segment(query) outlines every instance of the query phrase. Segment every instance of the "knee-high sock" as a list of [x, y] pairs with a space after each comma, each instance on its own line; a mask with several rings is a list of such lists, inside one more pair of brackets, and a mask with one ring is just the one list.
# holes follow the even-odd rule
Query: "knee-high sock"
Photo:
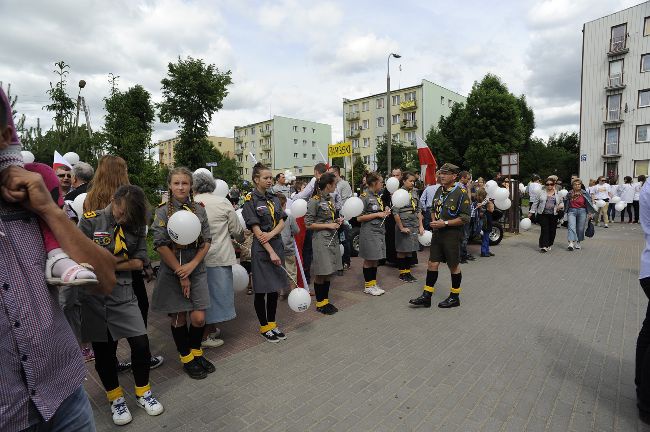
[[196, 327], [190, 324], [189, 331], [188, 331], [190, 347], [194, 355], [203, 355], [196, 352], [197, 350], [201, 350], [201, 344], [204, 332], [205, 324], [204, 326]]
[[254, 308], [261, 326], [267, 326], [268, 322], [266, 314], [266, 308], [265, 293], [255, 293], [254, 298]]
[[317, 303], [323, 301], [326, 297], [324, 293], [324, 284], [318, 283], [314, 283], [314, 289]]
[[427, 272], [425, 285], [423, 289], [425, 293], [433, 294], [435, 290], [435, 284], [437, 280], [438, 276], [438, 272], [437, 270], [433, 271], [429, 270]]
[[266, 315], [268, 323], [275, 322], [277, 306], [278, 296], [278, 292], [276, 292], [266, 294]]
[[373, 286], [376, 285], [376, 281], [374, 277], [373, 276], [373, 268], [365, 268], [364, 266], [363, 271], [364, 279], [365, 283], [365, 287], [368, 288]]
[[132, 371], [136, 388], [136, 395], [141, 396], [148, 390], [150, 389], [149, 382], [151, 352], [150, 354], [148, 335], [143, 335], [127, 338], [131, 351]]
[[190, 344], [189, 333], [186, 325], [182, 325], [178, 327], [171, 326], [171, 329], [174, 341], [183, 363], [186, 363], [192, 360]]
[[109, 401], [113, 401], [124, 394], [119, 384], [117, 369], [117, 360], [116, 356], [117, 342], [110, 339], [110, 333], [108, 342], [93, 342], [92, 346], [95, 353], [95, 368], [106, 391]]
[[462, 273], [457, 273], [459, 274], [452, 274], [451, 276], [452, 284], [451, 293], [450, 295], [457, 298], [461, 291], [461, 289]]
[[374, 283], [375, 286], [377, 283], [377, 272], [378, 270], [376, 266], [370, 269], [371, 271], [371, 275], [372, 279], [371, 279]]
[[409, 258], [407, 257], [403, 257], [401, 258], [397, 258], [398, 262], [398, 266], [400, 275], [410, 273], [410, 269]]

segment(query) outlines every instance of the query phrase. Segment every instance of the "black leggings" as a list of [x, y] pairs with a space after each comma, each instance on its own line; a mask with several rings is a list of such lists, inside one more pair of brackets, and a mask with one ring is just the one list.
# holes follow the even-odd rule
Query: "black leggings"
[[631, 203], [627, 203], [626, 207], [627, 208], [622, 211], [621, 212], [620, 219], [621, 217], [621, 223], [625, 222], [624, 221], [624, 215], [626, 210], [627, 210], [628, 216], [628, 222], [632, 222], [633, 220], [633, 204]]
[[[119, 387], [116, 352], [118, 342], [113, 340], [109, 332], [107, 332], [108, 342], [92, 342], [92, 346], [95, 354], [95, 368], [99, 376], [106, 391], [109, 391]], [[145, 386], [149, 383], [150, 363], [151, 354], [150, 353], [148, 335], [143, 335], [127, 338], [131, 351], [132, 370], [136, 387], [141, 387]]]
[[277, 307], [278, 295], [277, 291], [272, 293], [255, 293], [254, 298], [254, 307], [261, 326], [266, 326], [270, 322], [275, 322], [276, 311]]
[[639, 204], [639, 200], [635, 200], [633, 201], [634, 217], [634, 222], [637, 223], [639, 222], [639, 210], [640, 212]]
[[143, 274], [141, 270], [132, 271], [132, 286], [134, 294], [138, 300], [138, 304], [144, 323], [146, 329], [147, 323], [149, 304], [148, 298], [146, 290], [144, 278]]
[[538, 214], [537, 217], [541, 228], [540, 232], [539, 243], [540, 248], [548, 247], [553, 245], [555, 240], [557, 225], [557, 217], [552, 214]]

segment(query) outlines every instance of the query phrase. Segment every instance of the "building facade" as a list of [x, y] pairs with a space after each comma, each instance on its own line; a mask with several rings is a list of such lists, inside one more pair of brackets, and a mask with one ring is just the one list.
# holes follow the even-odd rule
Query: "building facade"
[[583, 27], [583, 53], [581, 82], [580, 143], [580, 176], [586, 181], [602, 175], [618, 178], [619, 183], [626, 176], [648, 175], [648, 166], [650, 159], [650, 2], [646, 2], [587, 23]]
[[[159, 163], [170, 167], [174, 167], [174, 146], [181, 140], [177, 137], [159, 141], [158, 143]], [[225, 156], [229, 158], [235, 158], [235, 154], [234, 151], [235, 147], [233, 138], [227, 137], [207, 136], [208, 140], [212, 143], [213, 147], [215, 148]]]
[[235, 158], [239, 166], [240, 174], [244, 179], [248, 180], [252, 174], [252, 168], [255, 163], [254, 159], [270, 167], [274, 175], [283, 172], [288, 169], [298, 176], [303, 175], [313, 174], [313, 167], [316, 163], [323, 162], [323, 157], [327, 158], [327, 146], [332, 143], [331, 125], [274, 115], [272, 119], [234, 128], [235, 151]]
[[351, 100], [343, 99], [343, 118], [344, 140], [352, 143], [354, 156], [360, 156], [367, 167], [372, 170], [376, 170], [376, 152], [377, 142], [383, 138], [387, 131], [386, 121], [391, 121], [392, 142], [415, 146], [415, 139], [416, 135], [424, 138], [432, 126], [437, 126], [441, 116], [447, 116], [455, 103], [465, 103], [466, 97], [426, 80], [422, 80], [421, 84], [401, 89], [391, 90], [390, 105], [390, 119], [387, 119], [386, 92]]

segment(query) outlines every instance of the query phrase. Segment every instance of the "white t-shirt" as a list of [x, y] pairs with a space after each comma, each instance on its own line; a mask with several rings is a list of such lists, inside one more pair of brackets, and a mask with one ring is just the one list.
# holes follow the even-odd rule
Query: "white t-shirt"
[[625, 201], [626, 203], [630, 203], [634, 200], [635, 190], [634, 186], [631, 184], [627, 183], [620, 186], [619, 187], [620, 196], [622, 201]]
[[642, 185], [641, 182], [635, 182], [633, 184], [635, 192], [634, 197], [634, 201], [638, 201], [640, 198], [640, 193]]
[[594, 197], [596, 200], [601, 199], [608, 199], [610, 198], [611, 188], [609, 184], [607, 183], [601, 183], [603, 184], [598, 184], [593, 187], [593, 191]]

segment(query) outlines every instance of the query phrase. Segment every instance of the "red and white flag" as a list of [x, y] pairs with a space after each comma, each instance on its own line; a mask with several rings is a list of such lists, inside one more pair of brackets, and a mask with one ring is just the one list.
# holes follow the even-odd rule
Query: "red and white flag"
[[432, 185], [436, 184], [436, 175], [437, 163], [434, 156], [424, 140], [419, 136], [416, 135], [416, 141], [419, 160], [421, 168], [421, 173], [420, 177], [425, 185]]
[[54, 156], [52, 168], [56, 171], [56, 169], [62, 166], [66, 166], [70, 169], [72, 169], [72, 165], [55, 150], [54, 152]]

